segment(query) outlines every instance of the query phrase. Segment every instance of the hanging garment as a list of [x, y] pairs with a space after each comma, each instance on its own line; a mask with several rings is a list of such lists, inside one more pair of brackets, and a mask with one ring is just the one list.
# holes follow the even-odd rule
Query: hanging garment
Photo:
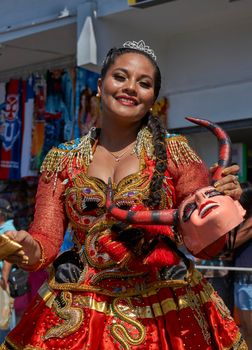
[[0, 156], [0, 179], [4, 180], [11, 179], [19, 179], [20, 177], [21, 154], [22, 134], [21, 130], [22, 124], [22, 110], [20, 102], [21, 98], [21, 91], [22, 85], [20, 80], [11, 80], [7, 85], [5, 107], [3, 111], [4, 119], [2, 142]]

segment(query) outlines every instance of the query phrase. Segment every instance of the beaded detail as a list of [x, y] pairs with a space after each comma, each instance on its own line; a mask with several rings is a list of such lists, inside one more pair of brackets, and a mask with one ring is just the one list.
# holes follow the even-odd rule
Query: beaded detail
[[153, 138], [151, 133], [147, 126], [143, 128], [138, 132], [138, 133], [135, 146], [132, 153], [136, 155], [139, 159], [142, 153], [144, 149], [149, 159], [155, 159], [154, 153]]
[[41, 168], [41, 172], [46, 171], [48, 179], [50, 179], [56, 174], [62, 171], [67, 167], [70, 174], [74, 168], [78, 168], [87, 167], [91, 163], [93, 156], [92, 146], [91, 141], [91, 129], [90, 132], [86, 135], [80, 139], [79, 138], [69, 142], [61, 144], [57, 148], [55, 147], [51, 149], [45, 158], [42, 164]]
[[83, 321], [84, 317], [84, 313], [82, 309], [78, 307], [72, 305], [72, 293], [66, 291], [62, 291], [60, 295], [54, 300], [53, 307], [55, 313], [56, 313], [60, 320], [57, 325], [49, 329], [46, 333], [44, 337], [45, 341], [51, 338], [63, 338], [68, 336], [72, 334], [77, 331], [80, 327]]
[[[68, 172], [72, 173], [74, 169], [79, 169], [88, 167], [91, 162], [93, 158], [92, 140], [95, 141], [94, 137], [97, 133], [97, 129], [92, 128], [87, 135], [69, 142], [63, 143], [56, 147], [52, 148], [46, 156], [43, 162], [40, 170], [41, 172], [45, 171], [47, 180], [51, 180], [54, 175], [57, 174], [67, 168]], [[152, 135], [148, 128], [144, 126], [138, 133], [135, 146], [132, 153], [133, 154], [140, 158], [143, 151], [145, 150], [148, 157], [154, 159], [154, 148], [152, 142]]]
[[201, 159], [200, 159], [194, 151], [190, 147], [186, 138], [180, 135], [171, 134], [167, 134], [166, 137], [166, 141], [168, 150], [172, 160], [176, 165], [183, 163], [189, 164], [190, 163], [202, 163]]

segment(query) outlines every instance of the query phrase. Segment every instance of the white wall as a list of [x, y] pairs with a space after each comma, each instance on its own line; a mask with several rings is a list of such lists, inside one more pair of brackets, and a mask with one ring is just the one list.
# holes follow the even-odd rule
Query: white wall
[[201, 132], [203, 133], [198, 133], [187, 135], [186, 135], [189, 141], [190, 146], [195, 150], [200, 157], [200, 158], [204, 160], [208, 167], [209, 167], [218, 161], [218, 144], [215, 136], [214, 136], [209, 132]]
[[174, 128], [189, 126], [189, 124], [183, 120], [186, 115], [191, 115], [204, 117], [217, 122], [248, 118], [252, 117], [252, 47], [251, 43], [252, 25], [248, 23], [235, 26], [231, 29], [224, 29], [218, 28], [206, 31], [188, 33], [187, 35], [177, 36], [168, 42], [167, 48], [162, 63], [162, 69], [164, 78], [163, 93], [170, 97], [169, 127]]
[[246, 21], [234, 23], [230, 26], [216, 26], [212, 28], [190, 31], [186, 33], [165, 38], [165, 33], [158, 37], [154, 30], [151, 34], [143, 31], [133, 19], [127, 27], [121, 25], [120, 21], [108, 16], [98, 20], [96, 27], [98, 54], [98, 60], [101, 64], [102, 59], [109, 48], [113, 45], [119, 45], [130, 38], [137, 40], [144, 39], [156, 51], [163, 78], [161, 95], [169, 96], [170, 101], [169, 120], [169, 128], [178, 128], [191, 125], [183, 119], [188, 115], [199, 116], [216, 122], [252, 118], [252, 38], [252, 21]]

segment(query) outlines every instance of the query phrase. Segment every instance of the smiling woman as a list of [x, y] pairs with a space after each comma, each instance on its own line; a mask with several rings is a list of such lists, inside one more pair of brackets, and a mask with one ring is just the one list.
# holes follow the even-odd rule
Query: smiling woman
[[[41, 289], [18, 325], [8, 336], [1, 349], [17, 349], [34, 350], [38, 349], [143, 350], [183, 350], [200, 348], [206, 350], [217, 350], [230, 349], [243, 350], [247, 348], [236, 325], [220, 299], [191, 263], [177, 247], [177, 233], [172, 225], [137, 225], [125, 223], [115, 218], [106, 208], [109, 178], [112, 178], [113, 201], [118, 209], [128, 209], [130, 217], [133, 211], [168, 210], [177, 208], [187, 195], [209, 184], [209, 174], [204, 164], [191, 148], [183, 136], [169, 134], [162, 126], [159, 120], [151, 114], [151, 108], [159, 93], [161, 78], [153, 51], [142, 41], [125, 43], [122, 47], [111, 49], [105, 58], [98, 87], [102, 108], [101, 129], [92, 128], [86, 136], [60, 145], [49, 152], [44, 161], [37, 194], [35, 217], [29, 231], [8, 231], [6, 235], [21, 244], [28, 261], [26, 265], [15, 253], [7, 258], [28, 270], [35, 270], [52, 265], [50, 279]], [[237, 168], [225, 168], [226, 175], [218, 181], [220, 191], [224, 189], [234, 196], [239, 195], [239, 185], [233, 182]], [[69, 251], [57, 256], [68, 224], [70, 224], [74, 247]]]

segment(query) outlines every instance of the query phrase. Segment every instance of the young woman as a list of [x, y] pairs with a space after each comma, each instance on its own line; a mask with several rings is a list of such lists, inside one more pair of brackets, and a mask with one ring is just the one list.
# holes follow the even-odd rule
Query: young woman
[[[34, 221], [29, 231], [8, 232], [7, 236], [20, 243], [23, 249], [8, 257], [9, 261], [17, 263], [24, 268], [32, 270], [43, 268], [54, 262], [49, 282], [42, 287], [19, 324], [8, 336], [0, 349], [88, 349], [92, 350], [141, 349], [164, 350], [211, 349], [247, 349], [238, 329], [221, 301], [212, 289], [176, 247], [176, 235], [171, 226], [136, 226], [118, 222], [106, 209], [106, 196], [109, 178], [112, 178], [113, 200], [119, 208], [136, 210], [141, 209], [165, 209], [175, 207], [190, 193], [209, 183], [208, 171], [200, 159], [189, 146], [185, 137], [167, 134], [162, 128], [157, 118], [151, 117], [151, 108], [159, 93], [161, 78], [153, 51], [142, 42], [126, 42], [122, 48], [109, 50], [104, 62], [98, 86], [102, 107], [102, 124], [100, 130], [93, 129], [84, 137], [52, 149], [44, 161], [38, 189]], [[240, 190], [234, 174], [237, 168], [229, 168], [216, 188], [238, 198]], [[75, 247], [55, 260], [63, 240], [64, 231], [70, 221]]]

